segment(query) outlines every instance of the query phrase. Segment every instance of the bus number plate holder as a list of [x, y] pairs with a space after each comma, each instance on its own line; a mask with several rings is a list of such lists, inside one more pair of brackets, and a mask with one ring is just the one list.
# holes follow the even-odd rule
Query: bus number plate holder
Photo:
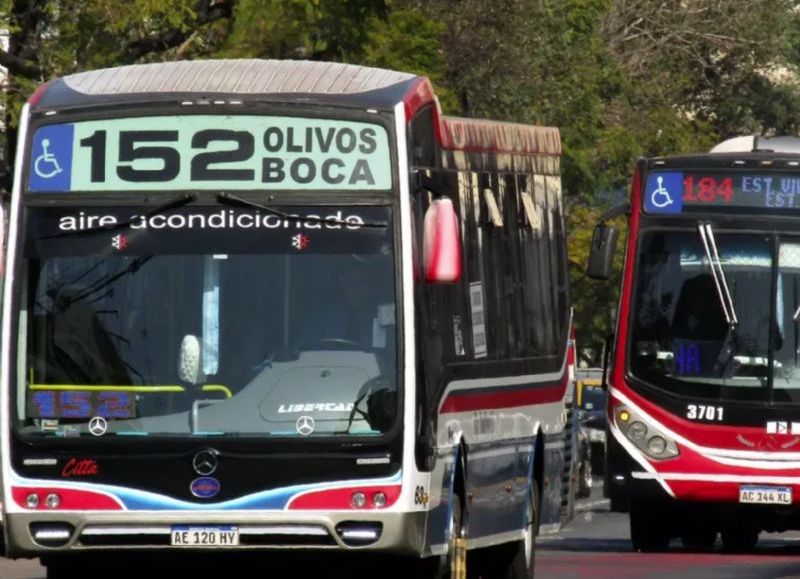
[[739, 503], [759, 504], [792, 505], [792, 487], [762, 486], [741, 486], [739, 489]]
[[205, 526], [179, 525], [171, 527], [171, 540], [170, 542], [172, 546], [203, 547], [224, 547], [239, 546], [239, 531], [237, 526]]

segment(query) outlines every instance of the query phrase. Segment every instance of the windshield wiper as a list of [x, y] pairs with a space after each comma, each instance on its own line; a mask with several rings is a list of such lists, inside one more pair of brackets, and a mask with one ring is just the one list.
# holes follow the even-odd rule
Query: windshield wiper
[[[146, 220], [154, 216], [186, 205], [197, 199], [196, 193], [184, 193], [162, 204], [139, 216], [134, 216], [137, 220], [141, 219]], [[82, 234], [93, 233], [100, 231], [108, 232], [126, 228], [132, 224], [134, 217], [123, 222], [107, 225], [97, 225], [89, 228], [78, 230], [68, 231], [42, 237], [42, 239], [49, 239]]]
[[252, 201], [227, 193], [223, 193], [218, 194], [217, 199], [220, 203], [234, 206], [243, 207], [255, 208], [283, 219], [297, 223], [315, 223], [353, 227], [355, 224], [359, 227], [384, 228], [388, 225], [386, 222], [372, 222], [354, 223], [336, 219], [301, 216], [289, 214], [259, 203]]
[[724, 270], [721, 263], [712, 227], [709, 223], [704, 224], [700, 223], [698, 227], [699, 232], [711, 270], [712, 275], [717, 291], [721, 307], [729, 327], [734, 327], [738, 324], [738, 320]]
[[698, 229], [709, 264], [723, 313], [728, 324], [728, 330], [714, 367], [714, 373], [725, 378], [730, 377], [732, 373], [732, 363], [735, 359], [734, 354], [736, 350], [736, 331], [738, 323], [738, 319], [724, 270], [722, 266], [712, 227], [709, 223], [699, 223]]

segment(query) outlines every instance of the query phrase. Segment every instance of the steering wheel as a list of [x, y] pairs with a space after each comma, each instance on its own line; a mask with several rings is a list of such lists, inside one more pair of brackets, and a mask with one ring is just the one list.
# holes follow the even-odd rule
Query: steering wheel
[[349, 432], [357, 415], [369, 424], [369, 416], [367, 408], [362, 409], [361, 407], [362, 403], [366, 402], [368, 398], [372, 393], [374, 389], [374, 378], [365, 383], [360, 390], [351, 410], [348, 419], [347, 432]]
[[[377, 392], [386, 391], [387, 387], [387, 377], [383, 375], [378, 375], [366, 381], [359, 391], [356, 399], [353, 404], [348, 420], [347, 433], [349, 431], [357, 415], [373, 428], [374, 417], [370, 415], [369, 404], [370, 397]], [[362, 402], [365, 408], [362, 408]]]

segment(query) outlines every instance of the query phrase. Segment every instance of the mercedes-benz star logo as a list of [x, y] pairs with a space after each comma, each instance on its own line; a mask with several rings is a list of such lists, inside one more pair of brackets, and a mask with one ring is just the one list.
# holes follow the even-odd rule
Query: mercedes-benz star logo
[[315, 428], [315, 422], [313, 418], [309, 416], [301, 416], [296, 422], [296, 430], [300, 435], [307, 436], [313, 433]]
[[208, 476], [212, 474], [216, 471], [218, 464], [217, 453], [213, 450], [209, 449], [198, 452], [194, 457], [192, 465], [196, 473], [202, 476]]
[[88, 429], [91, 434], [95, 436], [101, 436], [105, 434], [107, 430], [107, 423], [106, 419], [101, 416], [95, 416], [90, 420], [88, 425]]

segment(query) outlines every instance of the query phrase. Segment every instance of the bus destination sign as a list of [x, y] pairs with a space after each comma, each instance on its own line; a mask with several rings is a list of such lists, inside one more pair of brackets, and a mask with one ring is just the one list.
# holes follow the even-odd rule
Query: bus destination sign
[[31, 193], [111, 191], [226, 190], [388, 190], [391, 186], [391, 166], [387, 131], [380, 125], [358, 121], [294, 117], [242, 115], [187, 115], [124, 118], [45, 125], [37, 129], [33, 136], [27, 187]]
[[659, 171], [650, 173], [647, 177], [644, 204], [645, 212], [655, 214], [679, 214], [717, 208], [746, 208], [765, 211], [785, 211], [800, 210], [800, 173], [795, 174], [759, 171], [752, 172], [738, 171]]

